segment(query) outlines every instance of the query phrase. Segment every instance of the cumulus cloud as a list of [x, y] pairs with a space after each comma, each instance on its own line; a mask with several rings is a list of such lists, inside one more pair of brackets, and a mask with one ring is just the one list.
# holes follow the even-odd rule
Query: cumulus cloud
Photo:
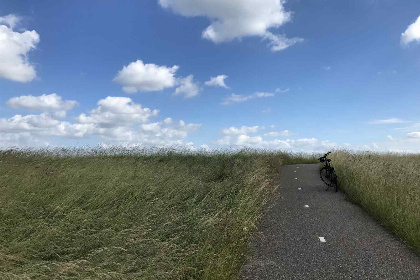
[[399, 138], [395, 138], [389, 135], [384, 140], [364, 145], [354, 145], [347, 143], [340, 144], [327, 140], [320, 140], [316, 138], [282, 139], [277, 138], [273, 139], [273, 137], [288, 137], [294, 134], [287, 130], [276, 132], [275, 131], [262, 134], [260, 133], [267, 128], [258, 126], [245, 126], [241, 127], [233, 127], [222, 129], [222, 137], [215, 142], [218, 146], [236, 149], [248, 148], [291, 151], [296, 152], [321, 152], [333, 149], [346, 149], [358, 151], [394, 152], [409, 152], [420, 153], [420, 132], [409, 132], [404, 136]]
[[0, 17], [0, 24], [4, 24], [9, 26], [12, 30], [13, 29], [20, 23], [21, 19], [19, 16], [12, 14], [11, 14], [4, 16]]
[[202, 125], [198, 124], [187, 124], [183, 121], [174, 122], [171, 118], [167, 118], [160, 122], [145, 124], [140, 125], [140, 136], [142, 140], [141, 142], [153, 145], [169, 145], [182, 144], [181, 140], [185, 139], [189, 133], [197, 130]]
[[52, 112], [56, 116], [61, 118], [66, 116], [67, 111], [71, 110], [79, 104], [75, 101], [71, 100], [63, 100], [61, 96], [60, 96], [55, 93], [48, 95], [44, 94], [40, 96], [31, 96], [33, 95], [15, 97], [8, 100], [7, 105], [12, 108], [22, 108], [35, 111], [43, 111]]
[[222, 87], [228, 89], [230, 88], [225, 84], [225, 79], [229, 77], [225, 75], [219, 75], [216, 77], [211, 77], [210, 80], [205, 82], [206, 87], [207, 86]]
[[289, 39], [282, 35], [276, 35], [268, 30], [279, 27], [291, 20], [291, 13], [284, 10], [283, 0], [262, 0], [258, 1], [250, 0], [234, 0], [230, 1], [220, 0], [158, 0], [159, 4], [163, 7], [171, 10], [176, 13], [186, 17], [195, 17], [200, 16], [207, 17], [211, 23], [202, 33], [202, 38], [209, 40], [215, 43], [220, 43], [251, 36], [257, 36], [269, 41], [268, 45], [272, 51], [281, 51], [292, 45], [304, 40], [300, 38], [293, 38]]
[[[338, 146], [336, 143], [328, 141], [321, 141], [315, 138], [288, 139], [284, 140], [276, 139], [272, 139], [272, 137], [285, 137], [291, 135], [290, 131], [286, 130], [278, 132], [273, 131], [262, 135], [257, 134], [267, 128], [258, 126], [244, 126], [240, 127], [233, 127], [222, 129], [223, 137], [215, 142], [220, 146], [227, 146], [233, 148], [246, 148], [269, 149], [275, 149], [295, 151], [316, 152], [327, 150]], [[269, 126], [272, 128], [275, 126]]]
[[98, 101], [98, 107], [92, 110], [89, 115], [81, 114], [77, 119], [78, 122], [84, 124], [97, 124], [105, 127], [126, 126], [138, 122], [144, 123], [149, 121], [150, 118], [158, 115], [158, 110], [152, 110], [148, 108], [144, 108], [139, 104], [134, 103], [131, 98], [125, 97], [108, 97]]
[[412, 42], [417, 41], [415, 42], [420, 42], [420, 15], [415, 22], [409, 25], [405, 32], [401, 34], [401, 42], [403, 45], [407, 45]]
[[179, 67], [176, 65], [171, 67], [163, 66], [159, 66], [155, 64], [144, 64], [142, 60], [138, 60], [127, 65], [122, 68], [114, 79], [114, 81], [123, 85], [123, 90], [128, 93], [142, 92], [153, 91], [160, 91], [166, 88], [170, 88], [175, 86], [176, 81], [175, 74]]
[[240, 103], [248, 101], [252, 99], [259, 98], [272, 97], [276, 95], [274, 93], [256, 92], [256, 93], [249, 95], [242, 95], [234, 94], [234, 93], [224, 99], [221, 103], [221, 105], [229, 105], [235, 103]]
[[23, 133], [4, 133], [0, 132], [0, 149], [2, 148], [19, 147], [44, 147], [49, 145], [50, 143], [48, 141], [38, 138], [34, 137], [31, 133], [27, 132]]
[[55, 133], [50, 128], [57, 128], [61, 121], [54, 119], [48, 114], [43, 113], [39, 115], [28, 115], [24, 116], [20, 115], [16, 115], [9, 119], [0, 119], [0, 131], [8, 133], [13, 132], [19, 132], [36, 131], [41, 133], [46, 132], [51, 133]]
[[12, 29], [19, 23], [20, 18], [14, 15], [8, 15], [6, 16], [0, 17], [0, 78], [3, 78], [19, 82], [28, 82], [33, 80], [36, 76], [36, 72], [34, 67], [28, 60], [28, 55], [31, 50], [35, 49], [40, 39], [39, 34], [34, 30], [32, 31], [16, 32]]
[[[98, 101], [97, 107], [86, 114], [81, 114], [73, 123], [59, 120], [52, 114], [45, 112], [38, 115], [16, 115], [10, 119], [0, 118], [0, 147], [21, 146], [40, 146], [50, 144], [51, 137], [72, 138], [84, 138], [90, 136], [97, 136], [108, 142], [122, 144], [138, 145], [142, 146], [147, 145], [163, 146], [178, 145], [184, 145], [184, 141], [188, 134], [198, 129], [202, 125], [198, 124], [187, 124], [183, 121], [174, 121], [168, 118], [160, 122], [150, 123], [150, 119], [158, 115], [158, 110], [154, 110], [145, 108], [126, 97], [108, 97]], [[17, 99], [13, 104], [27, 104], [26, 99]], [[49, 107], [45, 107], [48, 111], [52, 105]]]
[[200, 148], [199, 150], [206, 152], [211, 152], [212, 150], [210, 146], [206, 144], [202, 144], [201, 146], [200, 144]]
[[38, 115], [25, 115], [27, 116], [17, 115], [9, 119], [1, 118], [0, 121], [0, 147], [23, 146], [32, 146], [30, 147], [45, 146], [50, 144], [50, 137], [65, 137], [69, 138], [78, 137], [82, 137], [87, 130], [87, 128], [80, 127], [78, 124], [73, 124], [64, 121], [60, 121], [56, 119], [48, 113], [42, 113]]
[[139, 91], [143, 92], [150, 91], [159, 91], [177, 86], [173, 95], [181, 95], [187, 98], [191, 98], [197, 96], [201, 90], [198, 83], [193, 80], [193, 75], [190, 75], [184, 78], [182, 77], [176, 77], [176, 73], [179, 68], [180, 67], [176, 65], [172, 67], [163, 66], [159, 66], [155, 64], [144, 64], [142, 60], [138, 60], [122, 68], [114, 79], [114, 81], [123, 85], [123, 90], [128, 93], [135, 93]]
[[179, 78], [177, 82], [178, 86], [179, 85], [176, 89], [174, 93], [174, 95], [182, 95], [186, 98], [191, 98], [197, 96], [201, 90], [198, 84], [198, 83], [193, 81], [193, 75], [190, 75], [185, 78]]

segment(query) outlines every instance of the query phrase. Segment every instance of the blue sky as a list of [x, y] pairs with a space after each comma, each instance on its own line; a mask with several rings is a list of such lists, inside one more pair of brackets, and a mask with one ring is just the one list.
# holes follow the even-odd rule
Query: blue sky
[[[314, 1], [242, 0], [224, 1], [220, 0], [74, 1], [30, 1], [2, 0], [0, 6], [0, 147], [23, 146], [78, 146], [104, 144], [116, 145], [167, 146], [177, 145], [198, 148], [252, 147], [298, 151], [322, 151], [336, 147], [389, 151], [420, 151], [420, 2], [390, 0]], [[220, 76], [214, 82], [209, 79]]]

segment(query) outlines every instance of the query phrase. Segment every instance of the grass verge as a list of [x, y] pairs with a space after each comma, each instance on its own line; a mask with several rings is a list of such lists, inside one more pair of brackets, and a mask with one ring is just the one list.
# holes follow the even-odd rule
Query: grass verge
[[282, 164], [314, 162], [313, 158], [291, 154], [246, 151], [235, 153], [197, 154], [164, 151], [151, 153], [126, 151], [103, 152], [98, 150], [54, 153], [9, 150], [0, 152], [0, 279], [219, 279], [236, 279], [247, 249], [247, 245], [264, 206], [275, 191], [274, 179]]
[[340, 188], [343, 189], [352, 201], [360, 205], [368, 212], [376, 218], [385, 226], [399, 236], [411, 246], [420, 255], [420, 155], [379, 154], [371, 153], [355, 153], [344, 151], [337, 151], [331, 154], [332, 164], [337, 172]]

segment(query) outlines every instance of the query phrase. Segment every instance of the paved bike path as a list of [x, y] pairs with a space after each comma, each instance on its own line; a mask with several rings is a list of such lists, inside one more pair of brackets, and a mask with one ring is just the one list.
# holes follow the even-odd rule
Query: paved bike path
[[[382, 279], [420, 279], [420, 259], [398, 239], [378, 224], [373, 218], [369, 216], [358, 206], [347, 201], [341, 192], [325, 191], [326, 185], [319, 179], [319, 164], [309, 165], [291, 165], [283, 167], [276, 201], [263, 218], [256, 234], [250, 245], [251, 253], [241, 272], [241, 279]], [[320, 237], [324, 237], [325, 242], [321, 242]]]

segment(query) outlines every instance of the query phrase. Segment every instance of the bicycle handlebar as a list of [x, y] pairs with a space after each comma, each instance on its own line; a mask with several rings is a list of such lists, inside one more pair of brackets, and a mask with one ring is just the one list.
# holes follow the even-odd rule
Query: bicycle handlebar
[[327, 157], [331, 152], [327, 152], [325, 155], [317, 159], [321, 162], [324, 162], [325, 161]]

